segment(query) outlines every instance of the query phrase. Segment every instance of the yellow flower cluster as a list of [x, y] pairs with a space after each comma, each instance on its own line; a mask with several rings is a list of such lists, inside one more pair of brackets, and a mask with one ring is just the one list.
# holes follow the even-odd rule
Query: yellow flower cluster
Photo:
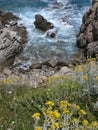
[[86, 73], [84, 76], [83, 74], [83, 79], [87, 81], [88, 79], [89, 81], [89, 77]]
[[40, 113], [37, 113], [37, 112], [33, 114], [32, 117], [33, 118], [40, 118]]
[[54, 106], [54, 102], [50, 101], [48, 101], [44, 104], [51, 106]]
[[76, 72], [80, 72], [84, 70], [82, 69], [84, 69], [82, 65], [78, 65], [78, 66], [74, 68], [75, 73]]
[[76, 110], [79, 110], [80, 108], [81, 107], [77, 105], [73, 103], [73, 104], [68, 105]]
[[[44, 104], [48, 105], [48, 107], [44, 107], [42, 113], [43, 111], [44, 118], [44, 122], [43, 120], [44, 124], [41, 126], [38, 125], [40, 124], [36, 124], [35, 129], [36, 130], [41, 130], [45, 129], [50, 130], [64, 130], [71, 129], [71, 128], [75, 130], [81, 130], [81, 127], [84, 130], [97, 130], [98, 126], [98, 122], [94, 121], [93, 120], [90, 124], [88, 121], [89, 120], [83, 119], [85, 118], [83, 117], [87, 114], [85, 110], [79, 108], [81, 107], [73, 103], [72, 104], [70, 103], [66, 100], [64, 100], [60, 101], [60, 103], [59, 110], [53, 109], [54, 108], [55, 108], [54, 103], [55, 102], [49, 101]], [[38, 119], [36, 119], [40, 117], [40, 113], [35, 113], [31, 116], [38, 121]], [[74, 115], [77, 113], [77, 116]], [[52, 107], [53, 105], [54, 107]], [[84, 116], [82, 116], [83, 114]]]
[[34, 128], [36, 129], [34, 130], [43, 130], [42, 127], [38, 126]]
[[98, 75], [94, 78], [97, 80], [98, 80]]
[[77, 118], [73, 118], [71, 122], [74, 123], [78, 121], [78, 119]]
[[60, 116], [60, 112], [59, 114], [58, 110], [54, 110], [53, 113], [56, 118], [59, 118]]
[[83, 120], [82, 122], [83, 126], [87, 126], [88, 125], [88, 121], [87, 120]]
[[13, 78], [11, 78], [7, 77], [9, 78], [0, 79], [0, 84], [14, 84], [15, 82], [22, 81], [24, 79], [22, 78], [17, 76]]
[[56, 123], [52, 124], [51, 128], [54, 129], [59, 129], [60, 128], [60, 124], [58, 122], [54, 122]]
[[54, 75], [48, 78], [48, 82], [51, 83], [54, 81], [59, 79], [60, 77], [60, 75]]
[[96, 59], [97, 58], [89, 58], [87, 59], [89, 63], [90, 62], [94, 61], [95, 63]]
[[63, 109], [67, 107], [69, 103], [68, 102], [67, 100], [64, 100], [60, 101], [60, 108]]
[[65, 114], [70, 113], [69, 109], [65, 108], [64, 110], [63, 108], [63, 114]]
[[11, 78], [7, 78], [3, 80], [4, 85], [5, 84], [9, 84], [13, 83], [13, 80]]
[[80, 114], [84, 115], [88, 114], [83, 110], [81, 109], [79, 112]]
[[48, 109], [44, 109], [43, 112], [43, 114], [48, 116], [49, 118], [53, 117], [51, 118], [59, 118], [60, 116], [60, 112], [59, 114], [58, 110], [51, 110], [49, 107]]
[[98, 122], [94, 121], [92, 121], [91, 124], [92, 127], [94, 127], [98, 126]]

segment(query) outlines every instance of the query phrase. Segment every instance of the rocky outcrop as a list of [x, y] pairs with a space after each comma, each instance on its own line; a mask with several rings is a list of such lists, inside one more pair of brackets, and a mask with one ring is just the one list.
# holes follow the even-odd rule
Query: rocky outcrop
[[36, 28], [42, 30], [42, 31], [46, 31], [50, 29], [54, 29], [52, 28], [54, 27], [52, 23], [47, 21], [42, 15], [38, 14], [36, 15], [35, 16], [35, 20], [34, 24]]
[[85, 54], [89, 56], [93, 56], [94, 57], [97, 53], [98, 55], [98, 2], [97, 0], [93, 0], [92, 5], [92, 6], [84, 15], [82, 20], [82, 24], [81, 26], [79, 35], [77, 39], [77, 45], [78, 47], [83, 49]]
[[18, 26], [17, 24], [17, 20], [19, 19], [18, 17], [9, 12], [7, 13], [3, 13], [5, 12], [0, 11], [0, 66], [8, 66], [12, 64], [16, 55], [20, 53], [23, 48], [23, 45], [26, 41], [27, 43], [27, 35], [26, 28], [22, 26]]

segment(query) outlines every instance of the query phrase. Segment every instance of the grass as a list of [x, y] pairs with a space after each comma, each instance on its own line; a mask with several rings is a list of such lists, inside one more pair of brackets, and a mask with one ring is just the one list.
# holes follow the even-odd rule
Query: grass
[[[12, 82], [10, 79], [11, 84], [10, 85], [8, 84], [9, 80], [7, 78], [7, 85], [6, 83], [6, 79], [5, 81], [0, 83], [0, 130], [27, 130], [34, 129], [34, 121], [31, 116], [33, 115], [31, 114], [38, 112], [42, 114], [42, 109], [47, 101], [53, 101], [55, 104], [54, 108], [57, 109], [59, 108], [59, 102], [62, 100], [66, 100], [71, 103], [75, 103], [81, 107], [81, 109], [85, 110], [87, 113], [86, 119], [90, 122], [93, 120], [98, 122], [98, 106], [96, 106], [96, 102], [98, 101], [98, 95], [97, 90], [96, 90], [98, 86], [97, 81], [98, 75], [97, 66], [97, 62], [90, 62], [85, 65], [81, 65], [77, 66], [74, 70], [75, 71], [74, 75], [68, 76], [70, 75], [55, 75], [51, 77], [49, 77], [48, 82], [46, 85], [35, 88], [27, 86], [21, 85], [16, 85], [12, 84]], [[43, 117], [40, 122], [42, 123], [43, 121]], [[93, 92], [92, 88], [93, 89], [95, 90]]]

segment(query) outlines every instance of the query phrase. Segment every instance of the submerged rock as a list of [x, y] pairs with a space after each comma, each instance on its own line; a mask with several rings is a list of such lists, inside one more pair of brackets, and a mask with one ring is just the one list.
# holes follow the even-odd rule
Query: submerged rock
[[46, 36], [51, 37], [49, 38], [54, 38], [56, 36], [57, 32], [57, 30], [55, 29], [50, 29], [46, 32]]
[[12, 64], [13, 64], [15, 56], [21, 52], [23, 48], [23, 44], [27, 42], [27, 35], [26, 28], [22, 26], [21, 27], [17, 25], [17, 21], [19, 18], [11, 13], [10, 12], [6, 13], [5, 13], [1, 11], [0, 12], [0, 66], [8, 66]]
[[77, 46], [80, 48], [84, 49], [84, 53], [89, 56], [96, 56], [94, 55], [98, 54], [98, 2], [97, 0], [93, 0], [92, 5], [92, 6], [84, 15], [82, 20], [82, 24], [81, 26], [79, 35], [77, 39]]

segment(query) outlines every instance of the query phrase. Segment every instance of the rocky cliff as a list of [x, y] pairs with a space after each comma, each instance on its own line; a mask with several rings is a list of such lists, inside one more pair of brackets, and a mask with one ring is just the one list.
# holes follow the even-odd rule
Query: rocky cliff
[[27, 35], [26, 28], [22, 26], [18, 26], [17, 22], [19, 18], [11, 13], [12, 12], [8, 12], [6, 13], [2, 11], [0, 11], [0, 66], [8, 66], [12, 64], [16, 55], [23, 49], [23, 44], [27, 42]]
[[77, 40], [77, 46], [82, 49], [83, 49], [84, 53], [86, 56], [90, 56], [95, 57], [96, 54], [98, 54], [98, 0], [93, 0], [92, 5], [92, 6], [84, 15], [82, 21], [82, 25], [81, 25], [79, 34]]

